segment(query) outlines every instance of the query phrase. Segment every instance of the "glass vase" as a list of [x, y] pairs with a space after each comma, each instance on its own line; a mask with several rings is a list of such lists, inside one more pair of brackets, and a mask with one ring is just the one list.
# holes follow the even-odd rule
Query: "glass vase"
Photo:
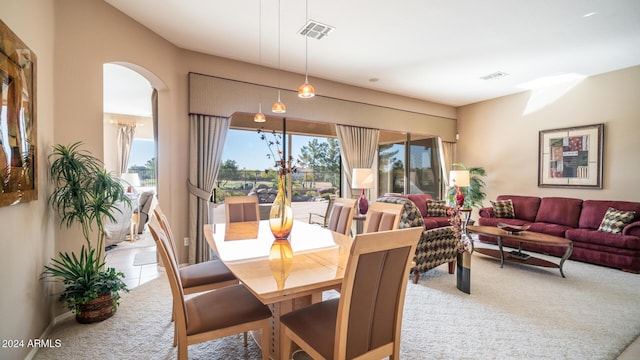
[[457, 282], [457, 288], [461, 291], [470, 294], [470, 273], [471, 253], [468, 251], [457, 252], [456, 266], [457, 266], [456, 272]]
[[272, 205], [269, 216], [269, 224], [272, 233], [276, 239], [287, 239], [291, 231], [293, 224], [293, 214], [290, 200], [286, 195], [285, 188], [286, 178], [284, 174], [278, 176], [278, 191], [275, 199]]

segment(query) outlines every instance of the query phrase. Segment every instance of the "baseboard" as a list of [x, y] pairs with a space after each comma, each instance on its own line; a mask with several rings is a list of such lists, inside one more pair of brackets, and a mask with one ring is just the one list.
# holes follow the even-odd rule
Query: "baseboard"
[[[57, 324], [66, 320], [70, 318], [74, 317], [74, 314], [70, 311], [68, 311], [54, 318], [53, 320], [47, 327], [39, 338], [40, 339], [48, 339], [49, 335], [53, 329]], [[32, 347], [30, 351], [25, 358], [25, 360], [32, 360], [36, 354], [40, 347]]]

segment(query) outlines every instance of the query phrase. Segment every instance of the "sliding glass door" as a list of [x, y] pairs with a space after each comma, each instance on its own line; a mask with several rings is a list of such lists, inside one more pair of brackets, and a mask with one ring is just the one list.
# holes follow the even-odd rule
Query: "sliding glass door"
[[380, 197], [388, 193], [403, 194], [427, 193], [434, 199], [440, 199], [441, 170], [436, 138], [412, 134], [404, 135], [405, 139], [380, 144], [378, 160], [379, 168], [379, 174], [378, 193]]

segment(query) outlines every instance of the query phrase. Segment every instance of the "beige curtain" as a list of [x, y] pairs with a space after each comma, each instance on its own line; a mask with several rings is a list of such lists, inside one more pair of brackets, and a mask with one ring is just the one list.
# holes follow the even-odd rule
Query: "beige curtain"
[[445, 142], [438, 136], [438, 142], [442, 172], [443, 179], [441, 192], [442, 190], [443, 197], [446, 197], [448, 186], [449, 188], [449, 181], [448, 177], [454, 160], [455, 152], [455, 143], [451, 142]]
[[119, 175], [123, 174], [128, 172], [128, 166], [132, 143], [135, 133], [136, 123], [118, 123], [117, 142], [117, 151]]
[[339, 143], [343, 169], [347, 181], [346, 188], [343, 186], [343, 194], [350, 194], [354, 196], [351, 185], [353, 168], [372, 168], [377, 152], [379, 136], [379, 129], [374, 129], [342, 125], [336, 125], [337, 136]]
[[203, 226], [210, 222], [209, 215], [209, 201], [212, 195], [221, 159], [226, 137], [230, 122], [230, 118], [195, 114], [190, 114], [190, 142], [189, 146], [190, 156], [188, 188], [189, 192], [189, 234], [190, 238], [189, 259], [190, 264], [203, 262], [211, 259], [211, 250], [203, 235]]

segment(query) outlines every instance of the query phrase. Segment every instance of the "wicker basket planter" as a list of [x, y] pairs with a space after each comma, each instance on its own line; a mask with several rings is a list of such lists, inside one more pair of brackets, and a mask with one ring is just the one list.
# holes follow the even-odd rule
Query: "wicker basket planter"
[[93, 299], [83, 304], [78, 305], [78, 311], [76, 314], [76, 318], [77, 322], [85, 324], [91, 323], [100, 322], [114, 315], [116, 308], [116, 295], [105, 294], [95, 299]]

